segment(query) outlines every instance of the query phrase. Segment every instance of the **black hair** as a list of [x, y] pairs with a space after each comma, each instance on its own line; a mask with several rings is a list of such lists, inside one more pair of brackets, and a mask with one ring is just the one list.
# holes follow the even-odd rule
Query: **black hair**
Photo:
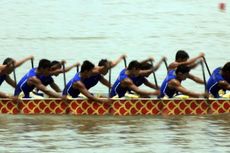
[[187, 52], [183, 50], [178, 50], [176, 54], [176, 56], [175, 60], [178, 61], [180, 59], [189, 59], [189, 56]]
[[60, 67], [62, 66], [60, 62], [55, 60], [51, 62], [51, 67], [53, 66], [57, 66], [56, 65]]
[[152, 68], [152, 65], [151, 64], [146, 62], [147, 63], [142, 63], [141, 66], [142, 71], [143, 70], [147, 70]]
[[42, 69], [40, 68], [44, 69], [52, 67], [51, 66], [51, 62], [49, 60], [45, 59], [41, 59], [39, 62], [38, 69]]
[[230, 72], [230, 62], [227, 62], [222, 69], [223, 72]]
[[3, 65], [6, 65], [10, 63], [13, 63], [14, 60], [11, 58], [10, 57], [6, 58], [3, 62]]
[[105, 65], [109, 62], [108, 61], [107, 59], [101, 59], [98, 64], [98, 66], [107, 66]]
[[176, 74], [180, 73], [179, 72], [183, 74], [189, 73], [190, 72], [190, 68], [188, 66], [184, 65], [179, 65], [176, 70]]
[[81, 67], [81, 71], [79, 72], [83, 72], [92, 70], [95, 66], [94, 64], [87, 60], [85, 60], [82, 65]]
[[130, 70], [134, 68], [139, 69], [141, 69], [141, 64], [136, 60], [134, 60], [130, 62], [127, 69]]

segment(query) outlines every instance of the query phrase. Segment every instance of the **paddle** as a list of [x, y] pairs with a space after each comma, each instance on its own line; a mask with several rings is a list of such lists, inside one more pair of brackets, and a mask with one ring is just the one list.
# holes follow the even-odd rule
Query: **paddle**
[[168, 73], [168, 65], [166, 59], [164, 59], [164, 63], [167, 70]]
[[13, 73], [15, 84], [16, 86], [17, 84], [16, 76], [15, 67], [16, 69], [14, 62], [13, 63]]
[[204, 62], [206, 66], [207, 70], [209, 74], [210, 77], [211, 75], [211, 73], [208, 65], [205, 57], [203, 57]]
[[79, 65], [78, 64], [76, 69], [78, 74], [79, 72]]
[[126, 57], [123, 58], [125, 67], [126, 69], [127, 67]]
[[65, 68], [65, 64], [63, 62], [62, 67], [63, 65], [63, 72], [64, 84], [64, 89], [66, 86], [66, 77]]
[[31, 67], [34, 68], [34, 60], [35, 59], [31, 58]]
[[111, 83], [111, 63], [109, 61], [109, 83], [108, 94], [108, 98], [110, 98], [110, 97], [111, 85], [110, 87]]
[[[155, 72], [153, 69], [153, 74], [155, 84], [158, 89], [159, 89], [159, 88], [156, 77]], [[150, 60], [152, 67], [153, 68], [154, 68], [153, 62], [151, 61]]]

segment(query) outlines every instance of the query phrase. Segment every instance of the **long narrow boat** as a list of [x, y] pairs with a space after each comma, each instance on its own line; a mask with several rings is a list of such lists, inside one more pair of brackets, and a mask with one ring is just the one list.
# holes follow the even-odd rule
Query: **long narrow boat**
[[3, 114], [63, 114], [86, 115], [194, 115], [217, 114], [230, 113], [230, 99], [214, 99], [210, 100], [200, 99], [188, 99], [184, 100], [174, 99], [163, 100], [155, 99], [113, 99], [111, 104], [94, 102], [87, 99], [75, 99], [64, 101], [60, 99], [24, 99], [18, 102], [13, 101], [9, 99], [0, 99], [0, 113]]

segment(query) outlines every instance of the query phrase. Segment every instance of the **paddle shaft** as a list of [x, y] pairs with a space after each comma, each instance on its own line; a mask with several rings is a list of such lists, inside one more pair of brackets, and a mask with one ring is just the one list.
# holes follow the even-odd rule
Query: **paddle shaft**
[[[155, 72], [153, 69], [153, 75], [155, 84], [157, 88], [159, 88], [156, 77]], [[154, 68], [153, 62], [151, 61], [152, 68]]]
[[126, 69], [127, 67], [127, 65], [126, 58], [122, 58], [124, 59], [124, 63]]
[[63, 62], [63, 72], [64, 84], [64, 89], [66, 86], [66, 77], [65, 68], [65, 64]]
[[31, 58], [31, 67], [34, 68], [34, 60], [35, 59]]
[[111, 85], [111, 64], [110, 62], [109, 69], [109, 82], [108, 95], [108, 99], [110, 97]]
[[13, 62], [13, 73], [15, 84], [16, 85], [17, 85], [16, 74], [15, 70], [15, 66]]
[[77, 73], [79, 73], [79, 65], [77, 65]]
[[164, 59], [164, 63], [167, 70], [168, 73], [168, 65], [166, 59]]
[[200, 62], [202, 68], [202, 72], [204, 83], [204, 90], [206, 93], [206, 78], [205, 73], [204, 66], [203, 62]]
[[207, 70], [209, 74], [210, 77], [211, 75], [211, 73], [208, 65], [205, 57], [203, 57], [204, 62], [206, 66]]

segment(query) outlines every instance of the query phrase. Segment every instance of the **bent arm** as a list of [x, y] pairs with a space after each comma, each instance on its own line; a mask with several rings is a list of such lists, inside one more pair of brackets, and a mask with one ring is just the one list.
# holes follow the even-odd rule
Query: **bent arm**
[[74, 68], [75, 67], [80, 65], [80, 63], [75, 63], [77, 64], [74, 64], [65, 68], [66, 69], [61, 68], [63, 69], [58, 69], [54, 71], [50, 72], [50, 75], [57, 75], [61, 73], [67, 72]]
[[16, 82], [15, 81], [11, 79], [9, 75], [7, 75], [5, 81], [14, 88], [16, 88]]
[[120, 56], [117, 60], [113, 61], [111, 61], [111, 67], [109, 68], [113, 68], [114, 67], [123, 60], [126, 56], [127, 55], [124, 55]]
[[29, 56], [21, 60], [15, 62], [15, 67], [19, 67], [20, 66], [27, 61], [34, 58], [32, 57], [34, 56]]
[[191, 74], [189, 74], [188, 77], [190, 79], [196, 82], [196, 83], [203, 84], [204, 84], [204, 80], [202, 80], [202, 79]]
[[150, 82], [146, 79], [146, 81], [144, 83], [145, 85], [153, 89], [157, 89], [156, 85]]
[[154, 66], [154, 71], [157, 71], [162, 63], [163, 63], [164, 60], [166, 60], [166, 57], [162, 57], [160, 61]]
[[34, 77], [30, 79], [29, 82], [31, 84], [35, 85], [36, 88], [42, 91], [46, 94], [52, 97], [57, 98], [61, 98], [61, 95], [57, 94], [59, 93], [53, 92], [45, 87], [41, 82], [40, 80]]
[[230, 84], [228, 82], [224, 81], [221, 81], [218, 83], [220, 87], [226, 90], [230, 90]]
[[61, 92], [61, 90], [58, 85], [54, 82], [50, 84], [50, 86], [53, 90], [57, 92]]
[[109, 81], [102, 76], [101, 75], [100, 81], [102, 84], [108, 87], [111, 87], [111, 85]]

